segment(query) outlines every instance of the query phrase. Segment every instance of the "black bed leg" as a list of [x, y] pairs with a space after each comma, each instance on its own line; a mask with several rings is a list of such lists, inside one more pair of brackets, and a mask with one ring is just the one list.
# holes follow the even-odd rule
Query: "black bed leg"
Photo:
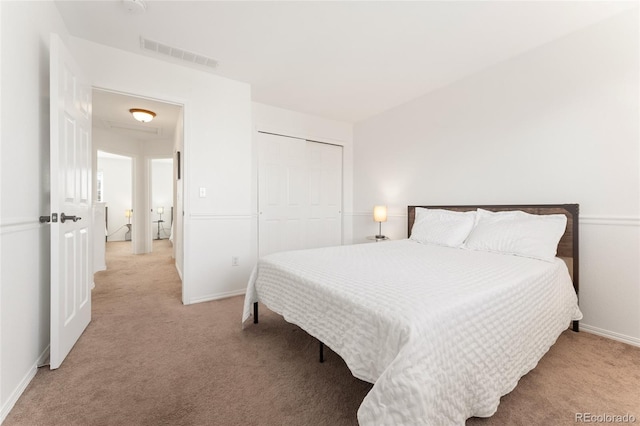
[[324, 362], [324, 344], [321, 342], [319, 342], [319, 362], [322, 363]]
[[253, 307], [253, 311], [254, 319], [253, 323], [256, 324], [258, 323], [258, 302], [254, 302]]
[[574, 332], [579, 332], [579, 321], [575, 320], [573, 322], [573, 328], [572, 328]]

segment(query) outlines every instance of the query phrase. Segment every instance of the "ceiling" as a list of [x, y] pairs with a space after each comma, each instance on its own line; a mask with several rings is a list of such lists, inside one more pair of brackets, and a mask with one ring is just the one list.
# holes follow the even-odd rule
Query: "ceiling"
[[[102, 90], [94, 89], [92, 103], [93, 126], [104, 129], [116, 134], [120, 134], [137, 140], [148, 141], [162, 139], [169, 139], [173, 140], [178, 117], [182, 112], [182, 106]], [[156, 117], [150, 122], [142, 123], [135, 120], [128, 110], [133, 108], [147, 109], [156, 113]]]
[[[251, 84], [253, 101], [349, 122], [358, 122], [498, 63], [623, 11], [638, 6], [635, 1], [370, 1], [299, 1], [295, 2], [245, 1], [165, 1], [145, 0], [146, 10], [138, 13], [128, 11], [125, 5], [131, 2], [112, 1], [55, 1], [71, 35], [124, 50], [147, 55], [154, 55], [140, 49], [142, 37], [214, 59], [219, 63], [214, 69], [184, 62], [179, 63]], [[173, 62], [171, 57], [157, 56]]]

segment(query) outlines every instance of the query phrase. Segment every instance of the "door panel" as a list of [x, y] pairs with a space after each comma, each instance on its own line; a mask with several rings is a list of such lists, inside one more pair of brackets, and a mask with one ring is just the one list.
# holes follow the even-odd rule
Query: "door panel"
[[78, 161], [78, 165], [80, 173], [80, 188], [79, 201], [82, 205], [89, 206], [90, 204], [91, 173], [91, 162], [90, 139], [89, 132], [85, 128], [80, 128], [79, 130], [80, 140], [77, 149]]
[[259, 256], [279, 251], [338, 245], [342, 244], [342, 147], [283, 136], [259, 133], [258, 137], [259, 151]]
[[[305, 176], [304, 175], [305, 170], [298, 166], [288, 166], [286, 172], [287, 179], [285, 183], [287, 195], [287, 205], [290, 209], [296, 207], [301, 207], [305, 204], [306, 194]], [[292, 212], [296, 218], [300, 212], [298, 211], [292, 211]]]
[[[50, 364], [51, 370], [59, 367], [91, 320], [91, 258], [90, 231], [92, 222], [91, 205], [91, 89], [87, 79], [83, 78], [79, 68], [68, 51], [56, 35], [52, 35], [50, 48], [50, 95], [51, 101], [50, 188], [52, 217], [55, 213], [59, 218], [51, 222], [51, 321]], [[63, 221], [62, 214], [76, 218]]]
[[83, 310], [86, 304], [90, 303], [91, 290], [90, 289], [91, 277], [89, 252], [90, 254], [90, 236], [87, 228], [85, 227], [79, 231], [80, 237], [80, 246], [81, 246], [79, 255], [80, 259], [80, 275], [81, 283], [79, 283], [79, 291], [80, 295], [79, 306]]
[[309, 155], [310, 191], [311, 197], [309, 217], [314, 223], [308, 227], [308, 247], [319, 247], [341, 245], [342, 239], [342, 147], [326, 144], [307, 142]]
[[63, 277], [62, 284], [65, 298], [64, 301], [64, 323], [65, 327], [75, 316], [76, 312], [76, 305], [75, 301], [76, 293], [75, 289], [77, 284], [75, 280], [75, 265], [73, 261], [75, 258], [75, 234], [70, 232], [64, 234], [64, 249], [63, 258], [70, 259], [70, 261], [66, 263], [65, 273]]

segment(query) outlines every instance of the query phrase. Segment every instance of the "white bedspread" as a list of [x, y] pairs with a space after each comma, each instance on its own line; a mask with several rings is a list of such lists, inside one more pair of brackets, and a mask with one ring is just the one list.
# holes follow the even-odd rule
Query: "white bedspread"
[[420, 244], [409, 240], [278, 253], [261, 258], [250, 279], [245, 299], [243, 322], [250, 316], [253, 302], [259, 301], [323, 342], [343, 358], [355, 377], [375, 384], [357, 411], [360, 425], [435, 425], [462, 424], [471, 416], [490, 417], [497, 409], [500, 397], [513, 389], [521, 376], [532, 370], [572, 319], [582, 318], [566, 266], [559, 258], [553, 263], [521, 257]]

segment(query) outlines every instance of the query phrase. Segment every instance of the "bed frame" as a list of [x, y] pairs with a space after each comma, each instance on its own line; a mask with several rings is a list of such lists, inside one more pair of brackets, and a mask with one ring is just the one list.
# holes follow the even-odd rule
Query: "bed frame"
[[[408, 231], [407, 235], [409, 238], [415, 219], [415, 208], [418, 207], [436, 209], [434, 208], [458, 211], [470, 211], [479, 208], [495, 212], [499, 211], [520, 210], [528, 213], [541, 215], [550, 214], [564, 214], [567, 218], [567, 223], [565, 231], [559, 242], [557, 250], [557, 256], [562, 258], [567, 264], [573, 283], [576, 294], [579, 295], [579, 251], [578, 230], [579, 204], [537, 204], [533, 205], [466, 205], [444, 206], [408, 206]], [[258, 302], [253, 303], [253, 323], [258, 324]], [[324, 362], [324, 344], [319, 341], [319, 361]], [[579, 332], [579, 321], [573, 321], [572, 328], [574, 332]]]
[[[415, 220], [415, 208], [419, 207], [435, 209], [436, 208], [457, 211], [470, 211], [479, 208], [495, 212], [499, 211], [520, 210], [528, 213], [541, 215], [552, 214], [564, 214], [567, 218], [567, 223], [565, 231], [559, 242], [557, 250], [557, 256], [562, 258], [567, 264], [573, 283], [576, 294], [579, 295], [579, 251], [578, 230], [579, 204], [536, 204], [534, 205], [466, 205], [444, 206], [408, 206], [408, 231], [407, 236], [410, 236], [412, 227]], [[579, 332], [579, 321], [573, 321], [573, 331]]]

